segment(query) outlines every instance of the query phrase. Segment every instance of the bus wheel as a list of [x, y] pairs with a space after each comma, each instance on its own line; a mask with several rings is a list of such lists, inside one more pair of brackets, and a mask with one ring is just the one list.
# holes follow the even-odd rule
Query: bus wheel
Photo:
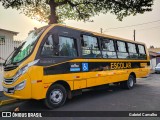
[[131, 75], [130, 75], [127, 81], [124, 81], [120, 83], [121, 87], [127, 89], [132, 89], [134, 87], [135, 81], [135, 77]]
[[45, 105], [50, 109], [56, 108], [61, 106], [65, 103], [67, 96], [67, 92], [64, 86], [63, 86], [59, 84], [54, 84], [56, 85], [52, 85], [49, 89], [47, 93], [45, 101]]

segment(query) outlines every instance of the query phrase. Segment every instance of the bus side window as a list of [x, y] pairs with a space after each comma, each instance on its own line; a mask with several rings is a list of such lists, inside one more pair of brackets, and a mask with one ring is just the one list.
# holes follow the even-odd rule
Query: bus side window
[[98, 43], [98, 39], [96, 37], [85, 35], [83, 35], [83, 38], [81, 42], [82, 44], [82, 56], [86, 58], [101, 58], [101, 54]]
[[136, 44], [132, 43], [127, 43], [128, 47], [128, 51], [130, 56], [130, 59], [138, 59], [138, 55], [136, 47]]
[[76, 57], [77, 55], [77, 50], [76, 46], [75, 41], [73, 38], [65, 37], [60, 36], [59, 39], [59, 56], [65, 56]]
[[139, 59], [146, 59], [147, 55], [146, 57], [145, 47], [142, 45], [138, 45], [139, 55]]
[[117, 50], [118, 59], [119, 58], [120, 58], [127, 59], [125, 58], [129, 59], [129, 54], [128, 54], [125, 42], [119, 41], [117, 41], [118, 52]]
[[115, 53], [115, 48], [114, 45], [115, 47], [114, 42], [115, 41], [107, 39], [103, 39], [102, 42], [102, 52], [103, 58], [117, 58], [116, 51]]
[[53, 42], [53, 38], [51, 34], [47, 39], [43, 46], [41, 53], [42, 56], [47, 57], [53, 57], [54, 56], [53, 51], [53, 46], [54, 48]]

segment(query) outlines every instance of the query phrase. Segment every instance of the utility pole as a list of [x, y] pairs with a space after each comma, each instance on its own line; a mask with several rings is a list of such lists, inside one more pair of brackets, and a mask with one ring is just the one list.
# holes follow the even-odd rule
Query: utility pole
[[102, 35], [103, 31], [103, 28], [100, 28], [100, 32]]
[[135, 39], [136, 35], [136, 30], [134, 30], [133, 36], [134, 38], [134, 42], [136, 38]]

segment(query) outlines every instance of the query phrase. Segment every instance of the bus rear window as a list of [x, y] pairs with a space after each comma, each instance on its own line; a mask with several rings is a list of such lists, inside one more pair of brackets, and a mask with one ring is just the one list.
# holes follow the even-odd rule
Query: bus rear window
[[127, 43], [128, 47], [128, 51], [129, 53], [130, 59], [138, 59], [138, 55], [136, 47], [136, 44], [132, 43]]
[[141, 54], [145, 54], [145, 50], [143, 45], [138, 45], [139, 53]]
[[142, 45], [138, 45], [139, 57], [139, 59], [147, 59], [147, 56], [145, 51], [145, 47]]

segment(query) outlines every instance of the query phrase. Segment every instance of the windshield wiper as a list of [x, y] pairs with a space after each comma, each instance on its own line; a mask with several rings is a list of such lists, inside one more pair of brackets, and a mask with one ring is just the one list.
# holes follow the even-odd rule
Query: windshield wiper
[[15, 51], [15, 49], [8, 57], [3, 64], [4, 68], [6, 65], [6, 63], [8, 59]]

